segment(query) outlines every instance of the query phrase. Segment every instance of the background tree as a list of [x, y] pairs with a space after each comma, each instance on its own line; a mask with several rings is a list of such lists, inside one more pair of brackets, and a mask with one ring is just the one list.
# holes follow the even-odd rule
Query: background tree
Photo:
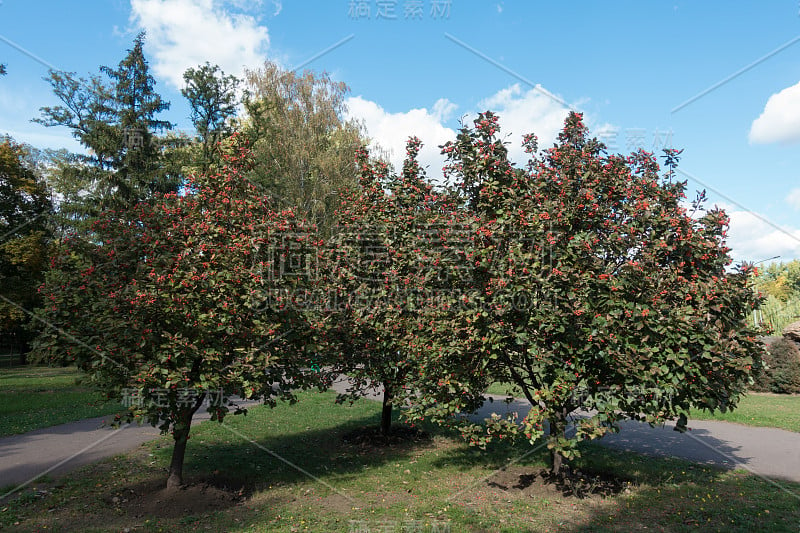
[[[250, 167], [248, 152], [234, 143], [223, 171], [188, 182], [189, 194], [166, 193], [122, 210], [105, 209], [92, 226], [93, 240], [68, 239], [56, 258], [44, 289], [43, 319], [55, 327], [45, 330], [36, 341], [35, 356], [40, 360], [64, 364], [77, 364], [109, 398], [122, 399], [129, 408], [121, 419], [141, 419], [173, 435], [175, 443], [166, 486], [175, 487], [183, 483], [183, 460], [192, 417], [205, 401], [213, 419], [221, 421], [229, 410], [229, 397], [234, 394], [262, 399], [273, 406], [277, 398], [288, 399], [317, 376], [303, 371], [308, 365], [304, 350], [315, 349], [278, 289], [296, 282], [274, 275], [278, 259], [313, 238], [313, 228], [308, 227], [290, 211], [276, 211], [244, 176]], [[274, 307], [255, 308], [253, 294], [275, 290], [279, 300]]]
[[181, 92], [188, 101], [191, 109], [191, 119], [197, 133], [200, 151], [198, 168], [200, 172], [206, 172], [218, 158], [216, 146], [225, 137], [229, 136], [233, 131], [231, 120], [235, 115], [238, 101], [236, 91], [239, 81], [236, 77], [224, 74], [219, 67], [206, 62], [203, 66], [187, 69], [183, 76], [185, 85]]
[[167, 192], [175, 190], [178, 184], [162, 174], [159, 164], [161, 151], [156, 134], [173, 128], [171, 123], [157, 118], [158, 114], [169, 109], [170, 103], [162, 100], [155, 90], [156, 81], [149, 73], [149, 67], [143, 51], [145, 33], [141, 32], [135, 39], [133, 47], [115, 69], [104, 66], [99, 69], [109, 77], [113, 91], [113, 112], [115, 116], [117, 131], [122, 134], [121, 146], [115, 166], [112, 183], [116, 188], [118, 194], [127, 200], [137, 200], [155, 192]]
[[47, 264], [49, 232], [48, 220], [51, 210], [51, 203], [47, 189], [43, 181], [26, 162], [27, 155], [23, 147], [6, 137], [0, 145], [0, 296], [0, 336], [6, 343], [20, 345], [24, 363], [25, 346], [31, 338], [25, 327], [29, 322], [29, 312], [39, 305], [40, 300], [37, 289], [43, 279]]
[[787, 262], [772, 263], [755, 273], [754, 271], [753, 281], [756, 290], [764, 294], [765, 300], [758, 312], [753, 315], [753, 323], [763, 327], [767, 331], [773, 334], [780, 334], [787, 325], [800, 320], [800, 261], [795, 260]]
[[35, 121], [47, 126], [63, 126], [71, 130], [73, 135], [90, 153], [85, 156], [76, 156], [78, 163], [71, 170], [84, 181], [84, 188], [89, 194], [87, 211], [125, 203], [133, 203], [154, 193], [176, 190], [181, 178], [164, 172], [161, 164], [163, 147], [157, 134], [172, 127], [170, 123], [157, 118], [158, 114], [168, 109], [169, 105], [155, 91], [155, 81], [149, 72], [149, 67], [143, 53], [144, 33], [140, 33], [134, 41], [134, 46], [116, 68], [100, 66], [101, 76], [94, 76], [87, 80], [64, 72], [51, 71], [49, 78], [55, 94], [63, 105], [41, 108], [42, 117]]
[[[643, 151], [628, 157], [602, 155], [603, 146], [589, 137], [579, 114], [569, 114], [557, 145], [532, 160], [525, 172], [512, 166], [500, 141], [497, 116], [481, 113], [472, 128], [463, 127], [457, 140], [444, 146], [451, 172], [464, 189], [464, 205], [475, 213], [478, 225], [472, 248], [467, 254], [473, 265], [468, 281], [476, 291], [465, 307], [455, 310], [441, 327], [468, 333], [478, 365], [494, 381], [514, 383], [533, 406], [525, 420], [491, 419], [486, 428], [472, 427], [473, 443], [522, 434], [533, 443], [547, 434], [555, 474], [560, 474], [563, 461], [577, 455], [577, 443], [618, 429], [617, 422], [624, 417], [656, 424], [678, 417], [677, 429], [684, 429], [690, 408], [732, 409], [750, 380], [752, 368], [760, 365], [761, 346], [745, 320], [756, 304], [746, 266], [733, 273], [725, 271], [730, 262], [724, 240], [727, 218], [716, 208], [694, 220], [681, 205], [685, 183], [659, 179], [657, 162]], [[534, 137], [526, 138], [526, 147], [532, 155], [537, 151]], [[596, 414], [571, 420], [576, 408]], [[677, 161], [675, 152], [667, 152], [667, 166], [673, 168]], [[485, 386], [482, 375], [475, 386]], [[569, 425], [576, 433], [567, 435]]]
[[[369, 388], [383, 388], [383, 403], [380, 429], [384, 437], [390, 433], [394, 390], [401, 382], [401, 377], [408, 369], [401, 354], [402, 348], [403, 325], [399, 320], [399, 311], [387, 297], [397, 286], [392, 284], [396, 277], [389, 278], [392, 250], [390, 241], [395, 230], [391, 216], [391, 199], [384, 189], [388, 180], [388, 168], [383, 164], [371, 165], [366, 149], [356, 153], [359, 170], [359, 187], [345, 196], [341, 209], [337, 211], [336, 224], [326, 248], [327, 255], [323, 259], [324, 285], [331, 288], [330, 296], [335, 305], [324, 305], [323, 310], [329, 356], [326, 361], [335, 374], [347, 373], [350, 380], [348, 394], [339, 396], [339, 401], [358, 399]], [[339, 358], [331, 359], [333, 354], [338, 354]]]
[[356, 186], [354, 159], [356, 150], [362, 145], [361, 128], [355, 121], [345, 119], [345, 96], [348, 90], [345, 84], [335, 82], [326, 74], [317, 74], [307, 71], [300, 75], [292, 71], [285, 71], [273, 63], [267, 62], [262, 69], [247, 72], [245, 79], [247, 88], [244, 104], [246, 114], [239, 127], [252, 142], [256, 163], [250, 178], [287, 206], [292, 207], [319, 225], [324, 232], [330, 227], [339, 192]]

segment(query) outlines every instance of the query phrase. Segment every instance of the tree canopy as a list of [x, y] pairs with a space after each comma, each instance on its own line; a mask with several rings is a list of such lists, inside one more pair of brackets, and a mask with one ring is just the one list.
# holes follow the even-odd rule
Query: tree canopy
[[24, 147], [6, 137], [0, 144], [0, 296], [0, 333], [5, 337], [13, 337], [23, 341], [30, 336], [23, 328], [29, 321], [28, 312], [38, 306], [40, 301], [37, 289], [47, 268], [48, 248], [51, 231], [49, 223], [52, 207], [49, 195], [43, 180], [26, 162], [27, 153]]
[[292, 400], [296, 390], [317, 377], [302, 370], [308, 366], [305, 350], [311, 348], [301, 317], [280, 301], [276, 307], [260, 308], [253, 305], [255, 292], [277, 290], [291, 279], [274, 275], [278, 258], [313, 238], [313, 230], [289, 210], [275, 210], [244, 176], [251, 165], [248, 151], [234, 143], [225, 157], [227, 164], [219, 173], [190, 180], [193, 194], [166, 193], [122, 210], [104, 210], [92, 226], [92, 240], [68, 239], [59, 253], [45, 283], [42, 320], [50, 326], [40, 334], [33, 354], [40, 360], [78, 366], [111, 398], [122, 398], [128, 407], [123, 419], [145, 421], [174, 436], [175, 445], [168, 481], [170, 487], [181, 485], [183, 458], [193, 414], [205, 403], [213, 418], [221, 422], [228, 411], [231, 395], [259, 399], [274, 404], [276, 398]]
[[[442, 147], [449, 160], [449, 172], [461, 185], [465, 208], [475, 214], [474, 238], [466, 254], [470, 259], [465, 305], [440, 315], [440, 330], [465, 332], [474, 349], [465, 351], [464, 369], [482, 368], [486, 376], [476, 376], [476, 388], [495, 381], [515, 384], [533, 407], [523, 421], [498, 419], [489, 421], [488, 431], [473, 426], [472, 441], [480, 444], [491, 438], [524, 434], [532, 443], [547, 435], [555, 472], [577, 452], [576, 443], [618, 430], [617, 421], [628, 418], [656, 424], [678, 417], [678, 429], [684, 429], [689, 408], [731, 409], [749, 382], [752, 368], [760, 366], [760, 345], [745, 318], [758, 302], [748, 282], [748, 266], [728, 273], [730, 259], [724, 242], [727, 217], [715, 208], [694, 219], [681, 204], [686, 184], [661, 177], [653, 155], [641, 151], [629, 156], [604, 155], [602, 144], [590, 138], [579, 114], [569, 115], [556, 145], [538, 156], [535, 137], [526, 137], [526, 147], [532, 158], [526, 171], [513, 167], [499, 138], [500, 125], [496, 116], [486, 112], [460, 131], [457, 140]], [[667, 152], [667, 164], [670, 169], [677, 163], [677, 153]]]
[[344, 83], [334, 81], [326, 74], [316, 74], [310, 71], [300, 74], [282, 69], [276, 64], [267, 62], [261, 69], [246, 72], [245, 114], [238, 128], [252, 141], [256, 164], [250, 177], [284, 205], [294, 207], [325, 230], [330, 227], [339, 192], [356, 186], [354, 158], [356, 150], [362, 145], [360, 124], [345, 118], [345, 99], [348, 89]]

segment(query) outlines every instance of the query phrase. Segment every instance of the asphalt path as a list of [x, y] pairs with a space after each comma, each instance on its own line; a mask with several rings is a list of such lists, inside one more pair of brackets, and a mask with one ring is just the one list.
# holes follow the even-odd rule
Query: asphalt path
[[[743, 468], [756, 475], [777, 481], [786, 480], [800, 483], [800, 433], [771, 428], [760, 428], [714, 421], [689, 421], [690, 430], [685, 433], [674, 432], [672, 424], [653, 428], [646, 424], [632, 421], [622, 422], [620, 433], [608, 435], [599, 441], [603, 446], [661, 457], [677, 457], [700, 463], [732, 469]], [[103, 423], [111, 417], [100, 417], [46, 428], [19, 435], [0, 438], [0, 487], [7, 487], [2, 497], [14, 486], [21, 487], [33, 484], [43, 475], [55, 478], [66, 475], [77, 468], [125, 452], [159, 436], [159, 430], [149, 426], [128, 425], [114, 430]], [[474, 417], [481, 420], [490, 416], [492, 412], [504, 415], [515, 410], [522, 419], [530, 407], [527, 401], [517, 399], [508, 405], [496, 396], [492, 402], [487, 401]], [[208, 420], [209, 416], [202, 408], [194, 417], [194, 424]], [[333, 387], [341, 393], [347, 385], [340, 381]], [[381, 400], [377, 391], [365, 396], [374, 400]]]
[[[27, 433], [0, 438], [0, 487], [7, 488], [0, 495], [1, 499], [14, 486], [14, 490], [34, 483], [43, 476], [58, 478], [78, 468], [112, 456], [126, 452], [145, 442], [158, 438], [161, 434], [158, 429], [149, 425], [127, 424], [114, 429], [110, 424], [114, 415], [87, 419], [35, 430]], [[211, 419], [204, 405], [193, 417], [192, 426]], [[257, 406], [258, 402], [239, 402], [239, 406]]]
[[[674, 423], [653, 427], [645, 423], [627, 420], [620, 423], [620, 433], [604, 435], [597, 443], [610, 448], [631, 451], [658, 457], [676, 457], [703, 464], [714, 465], [729, 469], [744, 469], [758, 476], [800, 483], [800, 433], [773, 428], [754, 427], [718, 421], [690, 420], [687, 431], [683, 433], [674, 430]], [[504, 416], [515, 410], [521, 420], [531, 407], [527, 401], [517, 399], [507, 406], [502, 396], [494, 396], [494, 402], [486, 402], [475, 416], [481, 420], [489, 417], [493, 411]]]

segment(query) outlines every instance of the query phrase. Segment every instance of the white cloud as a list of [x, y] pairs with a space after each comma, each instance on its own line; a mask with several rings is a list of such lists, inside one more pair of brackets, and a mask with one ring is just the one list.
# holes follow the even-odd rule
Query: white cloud
[[511, 160], [520, 165], [528, 161], [528, 157], [521, 145], [523, 136], [530, 133], [536, 133], [540, 148], [548, 148], [555, 142], [569, 112], [567, 108], [546, 94], [540, 86], [523, 92], [519, 82], [483, 100], [478, 104], [482, 111], [490, 110], [499, 116], [501, 135], [509, 135], [506, 140], [510, 142], [507, 146]]
[[758, 213], [724, 206], [719, 206], [724, 208], [730, 219], [727, 245], [732, 248], [731, 255], [736, 263], [747, 260], [753, 262], [779, 255], [784, 261], [800, 257], [800, 229], [796, 229], [774, 225], [768, 222], [768, 218]]
[[458, 106], [454, 103], [445, 98], [441, 98], [435, 102], [432, 110], [432, 114], [439, 123], [444, 122], [448, 120], [452, 117]]
[[444, 163], [444, 158], [440, 153], [439, 146], [450, 140], [454, 140], [456, 134], [454, 130], [442, 124], [450, 119], [457, 106], [448, 100], [443, 98], [436, 101], [430, 110], [423, 108], [412, 109], [406, 112], [390, 113], [375, 102], [357, 96], [347, 99], [348, 117], [363, 121], [372, 142], [388, 152], [390, 162], [398, 172], [402, 167], [407, 139], [412, 136], [417, 136], [424, 143], [419, 155], [420, 166], [424, 167], [429, 178], [436, 180], [441, 178], [441, 168]]
[[259, 24], [257, 19], [249, 14], [227, 12], [221, 2], [212, 0], [131, 0], [131, 22], [147, 32], [146, 46], [151, 50], [154, 58], [153, 69], [155, 75], [177, 88], [183, 88], [182, 74], [186, 69], [207, 62], [219, 65], [226, 73], [241, 76], [245, 67], [253, 69], [261, 66], [266, 58], [266, 52], [269, 46], [268, 28]]
[[800, 140], [800, 83], [799, 83], [770, 96], [761, 115], [752, 123], [749, 135], [749, 142], [761, 144], [779, 142], [788, 143]]
[[[441, 168], [446, 160], [440, 153], [439, 146], [456, 138], [456, 130], [446, 125], [452, 118], [458, 106], [445, 98], [439, 99], [430, 109], [420, 108], [394, 113], [388, 112], [378, 104], [359, 96], [348, 99], [349, 117], [363, 120], [370, 137], [376, 144], [390, 153], [390, 161], [399, 171], [405, 154], [405, 143], [409, 136], [417, 135], [424, 144], [420, 154], [420, 162], [431, 179], [439, 181], [442, 177]], [[526, 163], [528, 158], [521, 145], [522, 137], [528, 133], [536, 133], [541, 148], [548, 148], [557, 138], [569, 110], [548, 95], [539, 87], [524, 92], [518, 83], [501, 90], [478, 103], [481, 111], [490, 110], [500, 116], [501, 133], [507, 143], [511, 160], [519, 165]], [[476, 117], [476, 113], [470, 113], [464, 116], [464, 122], [468, 124]]]
[[796, 210], [800, 210], [800, 188], [795, 188], [790, 191], [785, 200], [789, 204]]

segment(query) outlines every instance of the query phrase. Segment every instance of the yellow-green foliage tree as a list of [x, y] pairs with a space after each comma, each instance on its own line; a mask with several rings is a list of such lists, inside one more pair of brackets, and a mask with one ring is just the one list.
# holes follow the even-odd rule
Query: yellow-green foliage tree
[[29, 312], [37, 306], [39, 301], [37, 289], [42, 280], [46, 267], [48, 236], [48, 217], [51, 211], [51, 203], [44, 183], [25, 162], [26, 152], [22, 146], [7, 138], [0, 144], [0, 335], [6, 338], [16, 338], [23, 341], [27, 338], [21, 327], [29, 322]]
[[252, 143], [255, 166], [249, 178], [266, 190], [286, 207], [297, 209], [299, 213], [320, 226], [323, 231], [330, 227], [339, 193], [357, 186], [355, 159], [355, 153], [362, 143], [360, 126], [356, 122], [345, 119], [347, 86], [343, 83], [333, 81], [328, 75], [307, 71], [301, 74], [284, 70], [269, 61], [260, 69], [248, 72], [246, 78], [245, 115], [239, 127]]

